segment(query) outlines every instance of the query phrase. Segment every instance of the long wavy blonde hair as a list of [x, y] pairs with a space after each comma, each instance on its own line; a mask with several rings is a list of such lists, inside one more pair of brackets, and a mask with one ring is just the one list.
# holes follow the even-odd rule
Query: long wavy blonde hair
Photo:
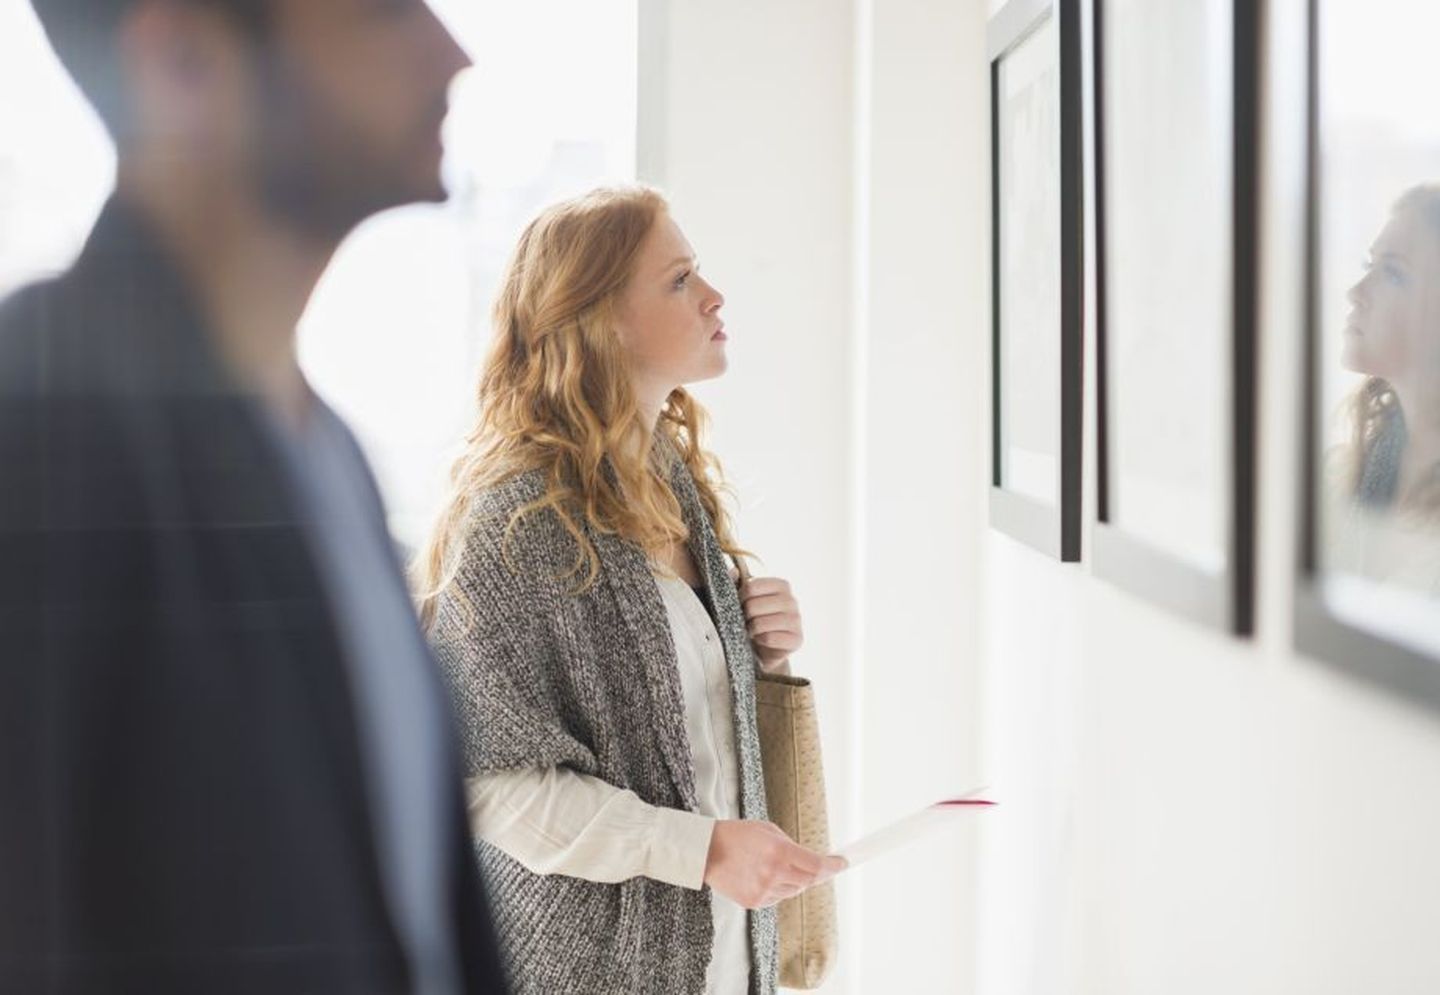
[[453, 583], [476, 494], [519, 473], [545, 469], [543, 497], [513, 512], [505, 536], [526, 516], [552, 512], [575, 541], [576, 557], [569, 574], [578, 593], [594, 584], [602, 565], [585, 528], [635, 541], [651, 556], [688, 535], [679, 504], [669, 484], [666, 462], [678, 456], [687, 466], [725, 552], [744, 555], [732, 538], [730, 519], [720, 499], [724, 486], [720, 464], [701, 444], [708, 416], [700, 404], [681, 387], [669, 395], [656, 426], [648, 424], [632, 389], [629, 361], [616, 332], [616, 304], [634, 269], [641, 245], [669, 206], [656, 190], [639, 187], [603, 188], [548, 208], [526, 227], [510, 261], [493, 312], [494, 339], [478, 384], [479, 417], [450, 473], [452, 491], [429, 540], [411, 567], [423, 623], [431, 626], [439, 598]]

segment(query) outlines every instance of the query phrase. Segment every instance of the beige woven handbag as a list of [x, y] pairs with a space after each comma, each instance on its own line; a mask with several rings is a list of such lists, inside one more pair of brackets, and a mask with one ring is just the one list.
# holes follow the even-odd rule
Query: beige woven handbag
[[[807, 679], [761, 672], [757, 674], [757, 718], [769, 818], [796, 842], [819, 854], [830, 854], [825, 784], [813, 688]], [[784, 988], [810, 990], [820, 986], [832, 968], [837, 955], [838, 937], [834, 884], [828, 881], [778, 905], [780, 984]], [[742, 581], [749, 576], [741, 560], [738, 564]]]

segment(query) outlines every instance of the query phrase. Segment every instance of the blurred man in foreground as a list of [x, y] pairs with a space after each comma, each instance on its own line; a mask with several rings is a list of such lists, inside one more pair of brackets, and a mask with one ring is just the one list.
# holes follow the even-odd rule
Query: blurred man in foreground
[[294, 326], [339, 240], [362, 219], [392, 205], [444, 198], [438, 172], [448, 84], [467, 60], [422, 0], [32, 0], [53, 45], [108, 126], [119, 147], [117, 189], [74, 267], [59, 280], [23, 289], [0, 308], [0, 992], [490, 992], [504, 987], [468, 840], [448, 707], [414, 617], [371, 476], [348, 430], [309, 389], [295, 359]]

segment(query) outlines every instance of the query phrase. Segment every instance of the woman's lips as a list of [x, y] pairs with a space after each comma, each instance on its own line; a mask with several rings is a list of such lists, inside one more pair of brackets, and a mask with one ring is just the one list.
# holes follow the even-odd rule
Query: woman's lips
[[712, 335], [712, 341], [727, 341], [728, 337], [724, 331], [724, 327], [722, 324]]

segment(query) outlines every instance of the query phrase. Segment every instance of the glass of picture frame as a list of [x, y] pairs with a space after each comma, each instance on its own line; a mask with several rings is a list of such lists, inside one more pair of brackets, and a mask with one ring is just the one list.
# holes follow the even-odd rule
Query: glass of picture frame
[[1097, 279], [1097, 516], [1093, 538], [1094, 573], [1182, 615], [1225, 631], [1249, 633], [1253, 625], [1255, 355], [1257, 22], [1256, 6], [1248, 1], [1195, 3], [1191, 0], [1094, 0], [1092, 40], [1094, 63]]
[[1078, 0], [1010, 0], [990, 20], [987, 33], [991, 74], [992, 205], [992, 479], [989, 520], [994, 527], [1058, 559], [1071, 562], [1080, 556], [1080, 529], [1083, 230], [1082, 94]]
[[1308, 123], [1305, 232], [1304, 445], [1295, 628], [1299, 649], [1434, 705], [1440, 705], [1440, 123], [1431, 106], [1440, 86], [1440, 65], [1427, 45], [1440, 25], [1440, 8], [1391, 0], [1358, 5], [1330, 0], [1308, 0]]

